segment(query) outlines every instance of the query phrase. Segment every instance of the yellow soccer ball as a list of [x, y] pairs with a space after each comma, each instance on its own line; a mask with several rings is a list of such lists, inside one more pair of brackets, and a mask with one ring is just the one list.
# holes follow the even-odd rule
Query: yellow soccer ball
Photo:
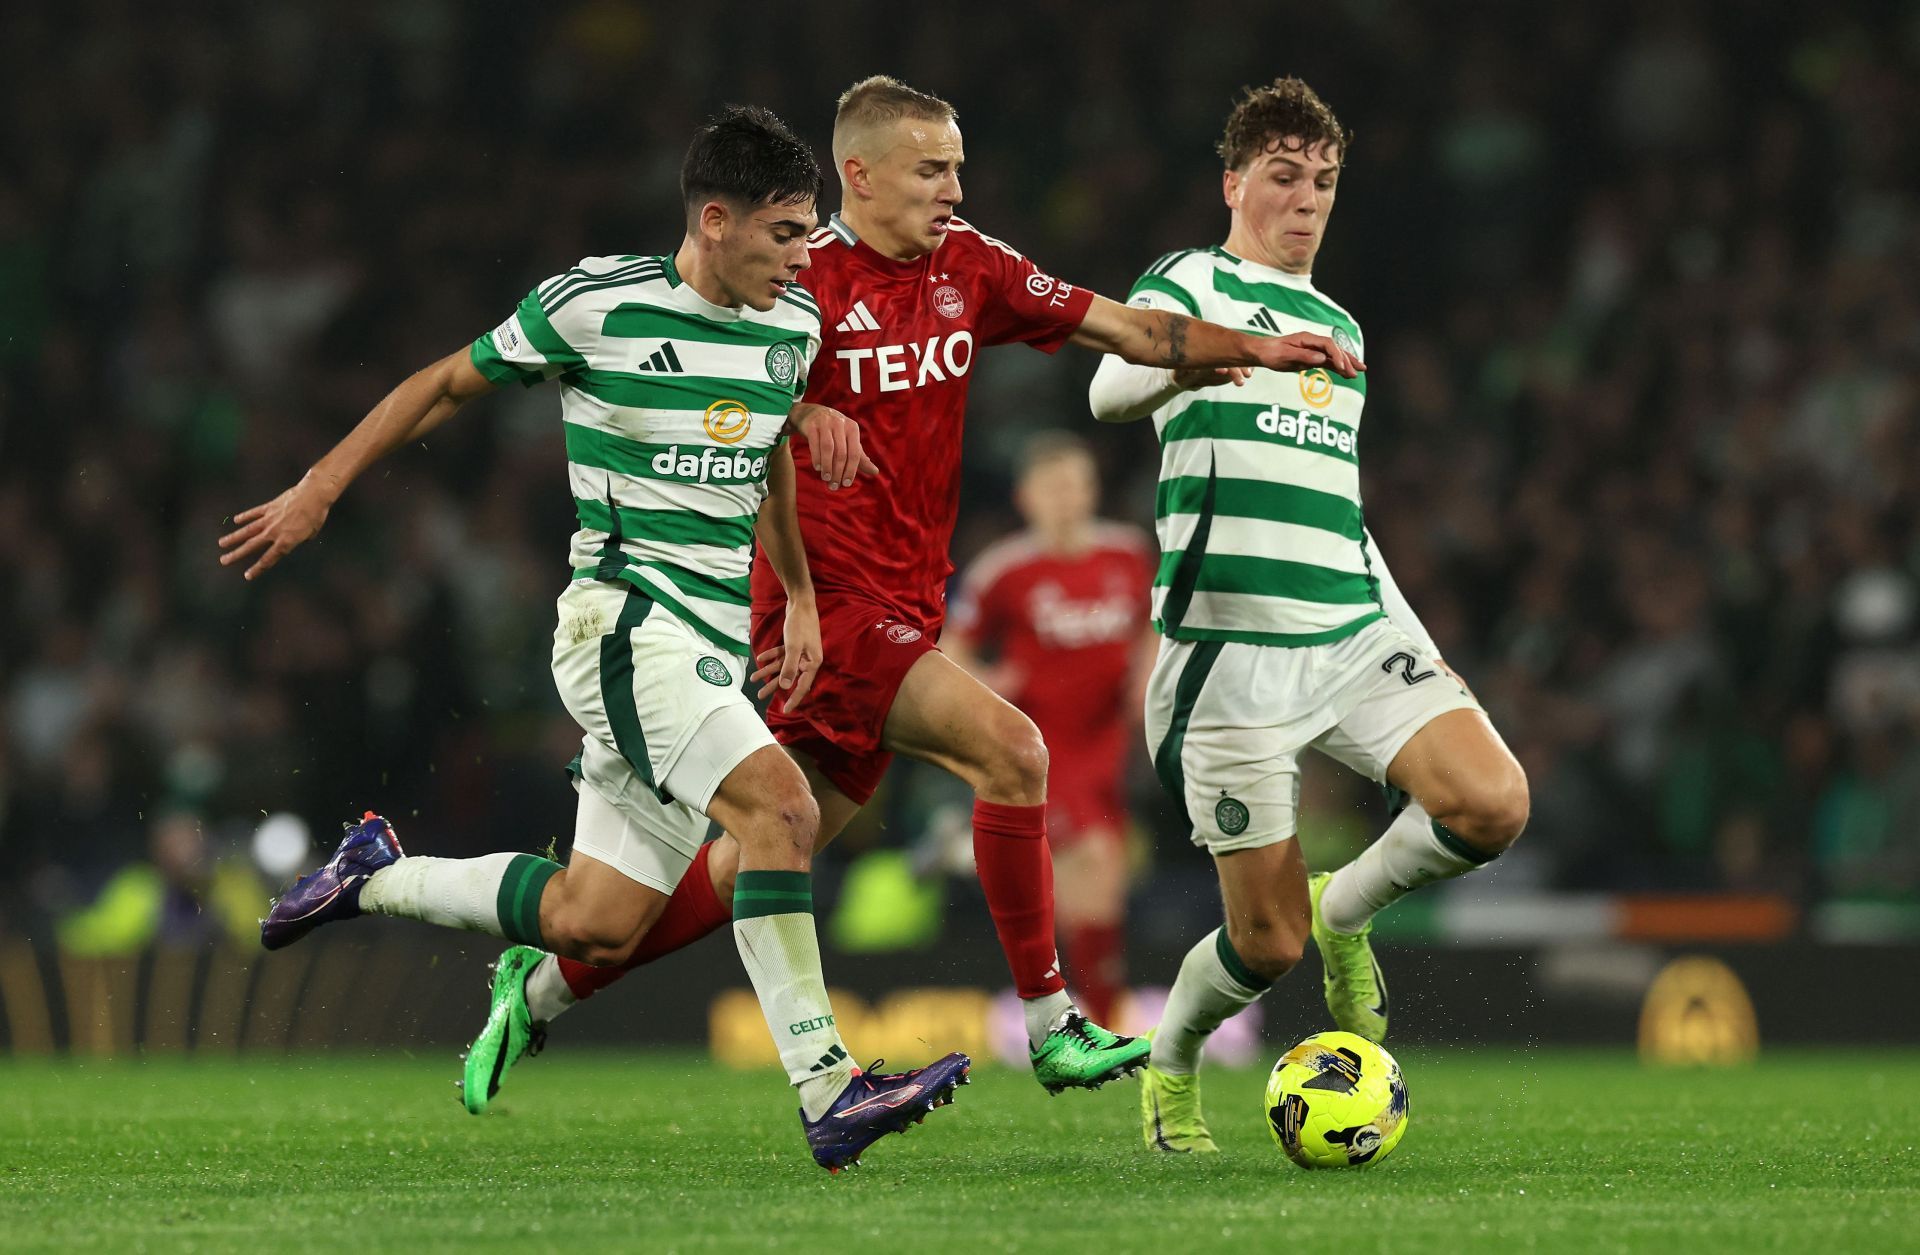
[[1408, 1114], [1407, 1088], [1399, 1065], [1383, 1047], [1355, 1034], [1335, 1031], [1313, 1034], [1288, 1051], [1273, 1068], [1264, 1097], [1269, 1126], [1276, 1143], [1296, 1163], [1308, 1168], [1362, 1166], [1379, 1162], [1398, 1144], [1406, 1129]]

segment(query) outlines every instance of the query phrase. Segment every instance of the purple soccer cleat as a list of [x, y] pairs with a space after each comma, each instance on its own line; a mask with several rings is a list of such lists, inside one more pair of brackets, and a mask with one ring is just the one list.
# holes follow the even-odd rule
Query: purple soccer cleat
[[865, 1149], [884, 1135], [906, 1132], [912, 1125], [920, 1123], [935, 1108], [952, 1103], [958, 1085], [968, 1084], [971, 1061], [967, 1055], [955, 1052], [922, 1068], [898, 1074], [877, 1074], [873, 1072], [884, 1060], [875, 1060], [865, 1072], [856, 1070], [847, 1088], [819, 1120], [810, 1122], [801, 1111], [803, 1126], [816, 1163], [835, 1174], [856, 1165]]
[[268, 916], [261, 921], [261, 942], [267, 950], [277, 950], [295, 942], [321, 924], [360, 915], [359, 896], [368, 876], [403, 857], [403, 851], [390, 823], [370, 810], [359, 824], [345, 824], [346, 835], [329, 861], [318, 870], [299, 879], [286, 893], [272, 902]]

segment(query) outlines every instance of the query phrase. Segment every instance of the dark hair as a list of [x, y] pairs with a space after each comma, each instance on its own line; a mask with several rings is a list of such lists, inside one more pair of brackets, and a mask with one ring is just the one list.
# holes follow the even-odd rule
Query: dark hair
[[1217, 149], [1228, 169], [1240, 170], [1262, 153], [1282, 148], [1302, 153], [1325, 144], [1337, 148], [1339, 161], [1343, 165], [1352, 139], [1322, 99], [1303, 80], [1285, 76], [1266, 86], [1246, 89], [1230, 115]]
[[729, 105], [696, 132], [681, 168], [681, 192], [689, 217], [709, 200], [724, 199], [745, 207], [767, 204], [796, 205], [819, 200], [824, 181], [813, 152], [770, 110], [757, 106]]

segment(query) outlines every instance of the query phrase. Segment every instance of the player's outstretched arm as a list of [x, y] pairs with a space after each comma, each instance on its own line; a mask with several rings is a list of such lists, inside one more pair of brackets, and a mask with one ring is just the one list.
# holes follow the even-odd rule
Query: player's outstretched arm
[[292, 487], [270, 500], [234, 515], [234, 528], [219, 539], [221, 565], [234, 565], [258, 554], [243, 575], [250, 581], [317, 533], [346, 487], [371, 464], [402, 444], [435, 429], [468, 401], [495, 387], [475, 368], [464, 348], [410, 376], [394, 389]]
[[791, 710], [803, 703], [821, 663], [823, 652], [816, 602], [797, 516], [796, 470], [788, 443], [782, 443], [770, 457], [767, 495], [756, 523], [756, 539], [785, 590], [787, 605], [782, 644], [759, 654], [751, 679], [762, 684], [757, 695], [764, 700], [778, 690], [787, 694], [783, 709]]
[[1279, 337], [1247, 334], [1171, 311], [1127, 306], [1096, 295], [1072, 341], [1114, 355], [1137, 365], [1175, 369], [1218, 367], [1265, 367], [1286, 372], [1324, 365], [1345, 377], [1354, 377], [1366, 367], [1324, 335], [1302, 332]]

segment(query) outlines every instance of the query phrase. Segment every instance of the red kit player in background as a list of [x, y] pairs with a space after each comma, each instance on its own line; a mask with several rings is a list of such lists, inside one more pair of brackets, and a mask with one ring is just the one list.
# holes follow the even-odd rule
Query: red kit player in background
[[[963, 147], [953, 106], [880, 75], [856, 84], [841, 97], [832, 136], [843, 206], [811, 242], [811, 264], [784, 298], [818, 304], [824, 340], [794, 414], [799, 519], [818, 601], [825, 656], [812, 690], [796, 709], [775, 695], [766, 723], [807, 774], [820, 808], [819, 841], [831, 841], [871, 797], [895, 752], [947, 769], [975, 790], [974, 851], [983, 891], [1023, 1006], [1035, 1076], [1049, 1091], [1099, 1085], [1143, 1064], [1150, 1043], [1117, 1036], [1077, 1013], [1059, 971], [1054, 936], [1052, 863], [1045, 837], [1048, 750], [1031, 719], [939, 652], [952, 531], [957, 517], [963, 414], [974, 355], [989, 344], [1025, 343], [1050, 353], [1069, 341], [1140, 364], [1167, 367], [1324, 367], [1350, 377], [1363, 367], [1324, 335], [1254, 336], [1169, 312], [1125, 306], [1045, 274], [1019, 253], [957, 218]], [[550, 957], [501, 963], [489, 1020], [470, 1052], [467, 1074], [488, 1076], [489, 1098], [512, 1063], [544, 1040], [547, 1021], [628, 971], [728, 924], [738, 846], [725, 834], [702, 848], [662, 916], [621, 966], [598, 968]], [[765, 697], [774, 693], [786, 602], [769, 566], [757, 559], [753, 573], [753, 640]]]
[[1020, 463], [1014, 501], [1027, 527], [980, 552], [964, 576], [942, 648], [1033, 719], [1049, 749], [1047, 827], [1055, 865], [1057, 927], [1065, 949], [1065, 974], [1088, 1017], [1112, 1025], [1125, 980], [1123, 928], [1128, 882], [1126, 766], [1137, 741], [1143, 690], [1158, 645], [1149, 623], [1156, 550], [1152, 539], [1138, 527], [1098, 519], [1099, 471], [1086, 442], [1066, 432], [1045, 432], [1029, 441]]

